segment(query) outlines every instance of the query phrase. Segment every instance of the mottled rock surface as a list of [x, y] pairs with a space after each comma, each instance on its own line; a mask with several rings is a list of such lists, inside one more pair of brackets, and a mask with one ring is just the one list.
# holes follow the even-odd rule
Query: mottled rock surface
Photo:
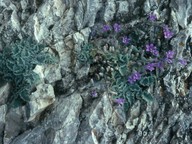
[[[49, 48], [58, 56], [59, 60], [57, 64], [49, 66], [38, 66], [33, 70], [40, 75], [42, 82], [35, 89], [31, 95], [32, 100], [28, 105], [14, 109], [7, 109], [6, 101], [8, 97], [10, 88], [10, 84], [4, 84], [0, 85], [0, 144], [102, 144], [192, 144], [192, 78], [191, 74], [192, 70], [191, 56], [192, 42], [191, 38], [192, 32], [192, 0], [117, 0], [45, 0], [22, 0], [18, 1], [8, 0], [0, 0], [0, 51], [5, 47], [16, 40], [31, 37], [37, 41], [45, 44]], [[161, 80], [156, 83], [153, 103], [143, 103], [138, 100], [126, 113], [121, 106], [114, 105], [111, 94], [106, 89], [105, 84], [90, 82], [87, 78], [90, 66], [78, 63], [76, 54], [81, 51], [81, 46], [84, 42], [88, 42], [89, 36], [95, 35], [91, 28], [95, 25], [101, 26], [97, 23], [106, 23], [117, 20], [126, 21], [130, 21], [130, 26], [139, 21], [151, 11], [155, 11], [157, 17], [163, 21], [168, 20], [167, 22], [173, 29], [175, 35], [169, 43], [176, 50], [177, 58], [187, 58], [189, 61], [188, 65], [184, 68], [179, 65], [173, 64]], [[99, 93], [97, 97], [91, 97], [90, 91], [95, 90]]]

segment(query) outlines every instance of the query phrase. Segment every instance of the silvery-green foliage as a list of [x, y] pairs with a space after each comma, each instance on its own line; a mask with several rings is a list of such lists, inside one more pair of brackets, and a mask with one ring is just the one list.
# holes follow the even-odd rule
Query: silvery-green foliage
[[142, 77], [139, 83], [143, 86], [149, 86], [154, 83], [155, 77], [153, 76], [144, 76], [146, 77]]
[[0, 54], [0, 64], [1, 62], [0, 69], [0, 75], [3, 79], [3, 80], [11, 83], [13, 88], [12, 93], [9, 100], [13, 105], [17, 105], [22, 101], [28, 101], [30, 100], [29, 96], [32, 89], [38, 82], [40, 80], [39, 75], [32, 71], [38, 63], [38, 65], [47, 64], [53, 64], [57, 62], [57, 61], [56, 57], [55, 57], [48, 52], [44, 51], [44, 46], [40, 44], [37, 43], [31, 39], [23, 39], [25, 40], [18, 41], [12, 44], [8, 47], [5, 47], [1, 53]]
[[136, 83], [132, 84], [129, 84], [130, 91], [135, 92], [141, 91], [141, 90], [140, 86]]
[[90, 52], [91, 54], [92, 45], [88, 43], [84, 44], [83, 45], [81, 48], [81, 50], [82, 51], [78, 52], [77, 57], [79, 61], [83, 63], [88, 62], [90, 62], [91, 58]]

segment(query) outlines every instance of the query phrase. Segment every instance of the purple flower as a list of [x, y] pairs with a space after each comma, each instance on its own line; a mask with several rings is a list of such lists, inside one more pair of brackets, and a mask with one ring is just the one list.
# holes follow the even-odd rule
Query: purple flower
[[164, 31], [164, 38], [169, 39], [173, 36], [173, 33], [170, 31]]
[[133, 73], [131, 76], [128, 77], [128, 82], [132, 84], [136, 81], [141, 79], [141, 74], [138, 72]]
[[121, 98], [118, 98], [114, 100], [114, 102], [120, 105], [123, 105], [125, 103], [125, 99]]
[[173, 62], [172, 58], [173, 60], [175, 53], [173, 50], [170, 50], [166, 52], [166, 56], [164, 60], [168, 63], [169, 63], [169, 64]]
[[126, 36], [124, 36], [122, 41], [124, 44], [128, 44], [130, 42], [130, 38], [129, 38]]
[[113, 25], [113, 27], [115, 31], [115, 32], [119, 32], [120, 30], [120, 25], [116, 23]]
[[109, 25], [103, 25], [103, 31], [106, 32], [111, 30], [111, 26]]
[[154, 63], [147, 63], [149, 64], [145, 65], [145, 69], [151, 71], [153, 71], [155, 68], [156, 64]]
[[147, 44], [146, 46], [146, 50], [147, 52], [151, 52], [151, 51], [156, 49], [157, 48], [153, 45], [155, 44], [150, 43], [152, 44]]
[[187, 60], [183, 59], [179, 59], [180, 64], [183, 66], [187, 65]]
[[152, 12], [148, 15], [148, 19], [151, 21], [155, 21], [157, 19], [156, 15]]
[[175, 54], [176, 53], [172, 50], [170, 50], [166, 52], [166, 58], [169, 59], [173, 59], [173, 58]]
[[163, 28], [164, 37], [165, 39], [169, 39], [173, 36], [173, 32], [170, 31], [167, 25], [166, 24]]
[[158, 56], [159, 55], [159, 51], [155, 49], [156, 50], [153, 50], [151, 51], [154, 56]]
[[134, 72], [136, 73], [132, 73], [134, 74], [132, 75], [134, 79], [138, 80], [141, 79], [141, 74], [138, 72]]
[[146, 50], [147, 52], [151, 52], [154, 56], [158, 56], [159, 54], [159, 52], [154, 44], [150, 43], [152, 44], [147, 44], [146, 46]]
[[92, 92], [91, 90], [91, 96], [93, 97], [97, 97], [98, 95], [96, 91], [97, 90], [93, 90]]

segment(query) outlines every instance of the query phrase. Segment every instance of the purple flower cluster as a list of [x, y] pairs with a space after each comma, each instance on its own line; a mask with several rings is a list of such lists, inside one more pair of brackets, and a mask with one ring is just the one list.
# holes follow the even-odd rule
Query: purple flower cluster
[[126, 36], [124, 36], [122, 41], [124, 44], [128, 44], [129, 43], [131, 39]]
[[170, 50], [166, 52], [166, 58], [173, 59], [175, 54], [176, 53], [172, 50]]
[[113, 26], [113, 27], [115, 31], [115, 32], [119, 32], [121, 27], [119, 24], [115, 23]]
[[155, 21], [157, 18], [157, 16], [152, 12], [148, 15], [148, 19], [151, 21]]
[[166, 52], [166, 56], [165, 61], [168, 63], [172, 63], [173, 62], [172, 59], [174, 58], [175, 52], [171, 50], [170, 50]]
[[153, 50], [157, 48], [153, 45], [155, 44], [147, 44], [146, 46], [146, 50], [147, 52], [151, 52]]
[[[103, 32], [106, 32], [111, 30], [112, 28], [110, 25], [106, 24], [104, 25], [103, 26]], [[115, 32], [119, 32], [121, 28], [122, 27], [118, 24], [116, 22], [113, 26]]]
[[149, 64], [145, 65], [145, 69], [151, 71], [153, 71], [155, 69], [156, 65], [156, 63], [147, 63]]
[[164, 37], [165, 39], [169, 39], [173, 37], [173, 31], [172, 33], [167, 25], [166, 24], [163, 28]]
[[106, 24], [107, 25], [103, 25], [103, 31], [106, 32], [111, 30], [111, 26]]
[[157, 50], [156, 46], [153, 45], [155, 44], [150, 43], [152, 44], [147, 44], [146, 46], [146, 50], [147, 52], [151, 52], [154, 56], [158, 56], [159, 55], [159, 51]]
[[123, 105], [125, 103], [125, 99], [121, 98], [118, 98], [114, 100], [114, 102], [120, 105]]
[[94, 97], [98, 97], [98, 92], [97, 94], [96, 90], [92, 90], [91, 92], [91, 96]]
[[138, 72], [134, 72], [133, 74], [128, 77], [128, 81], [131, 85], [132, 84], [138, 80], [142, 79], [141, 78], [141, 74]]
[[154, 70], [156, 69], [154, 68], [158, 68], [162, 70], [163, 70], [163, 65], [164, 67], [163, 61], [159, 60], [159, 62], [156, 58], [155, 61], [151, 63], [147, 63], [149, 64], [145, 65], [145, 69], [150, 71], [150, 72]]

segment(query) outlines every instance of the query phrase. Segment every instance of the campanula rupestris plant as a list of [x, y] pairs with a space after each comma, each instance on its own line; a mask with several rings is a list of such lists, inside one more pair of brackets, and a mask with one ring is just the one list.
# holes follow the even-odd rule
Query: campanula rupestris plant
[[[118, 22], [111, 24], [103, 25], [103, 31], [106, 32], [102, 40], [102, 35], [99, 35], [100, 40], [96, 38], [93, 43], [94, 47], [90, 52], [89, 58], [97, 59], [96, 62], [92, 61], [90, 71], [91, 75], [95, 74], [97, 79], [104, 77], [109, 85], [109, 89], [115, 93], [113, 98], [115, 103], [122, 104], [126, 105], [128, 109], [132, 105], [138, 97], [140, 97], [147, 102], [152, 100], [153, 97], [148, 91], [151, 85], [160, 77], [164, 75], [164, 73], [173, 61], [176, 62], [174, 59], [175, 57], [175, 51], [169, 49], [168, 41], [165, 41], [165, 39], [169, 40], [174, 34], [168, 26], [169, 25], [162, 24], [160, 20], [156, 21], [158, 16], [152, 11], [145, 20], [146, 21], [141, 21], [135, 24], [122, 22], [122, 24]], [[182, 66], [186, 65], [186, 61], [182, 59], [177, 60]], [[109, 36], [106, 38], [106, 34]]]

